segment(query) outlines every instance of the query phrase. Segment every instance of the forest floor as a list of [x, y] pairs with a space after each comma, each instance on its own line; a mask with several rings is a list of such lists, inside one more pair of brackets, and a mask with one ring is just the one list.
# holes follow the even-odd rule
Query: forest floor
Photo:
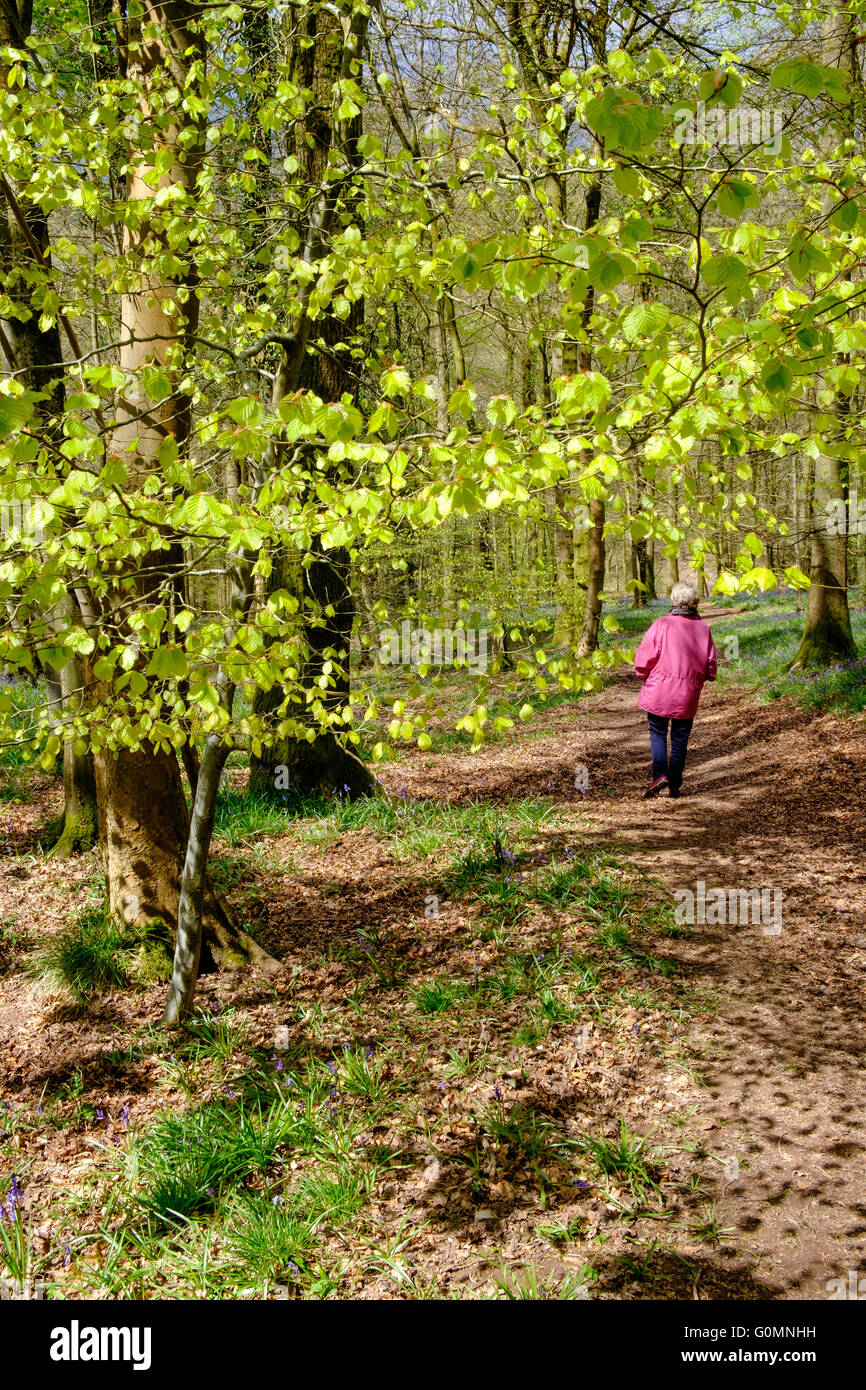
[[[763, 706], [738, 687], [706, 688], [691, 743], [682, 798], [643, 801], [649, 745], [634, 678], [624, 677], [599, 694], [550, 710], [479, 754], [412, 753], [381, 773], [393, 801], [290, 817], [273, 833], [225, 820], [216, 847], [214, 875], [234, 908], [284, 968], [273, 981], [247, 973], [202, 977], [196, 1020], [185, 1036], [167, 1039], [156, 1026], [165, 985], [161, 980], [92, 997], [86, 1009], [36, 992], [26, 970], [34, 950], [99, 901], [99, 867], [94, 854], [58, 864], [35, 853], [36, 826], [57, 808], [56, 784], [34, 780], [27, 800], [4, 807], [6, 867], [0, 871], [0, 1187], [18, 1175], [31, 1221], [31, 1271], [58, 1297], [510, 1297], [728, 1299], [826, 1299], [829, 1281], [866, 1268], [866, 1055], [862, 987], [866, 940], [866, 723], [806, 712], [785, 699]], [[679, 925], [673, 893], [713, 887], [781, 891], [781, 923]]]

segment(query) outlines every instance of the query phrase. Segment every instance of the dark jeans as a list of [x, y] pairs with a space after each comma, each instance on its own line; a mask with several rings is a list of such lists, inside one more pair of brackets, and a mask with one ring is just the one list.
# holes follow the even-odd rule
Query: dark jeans
[[[667, 776], [671, 789], [678, 791], [682, 783], [689, 736], [693, 725], [693, 719], [672, 719], [649, 713], [648, 717], [650, 732], [653, 780], [663, 775]], [[670, 757], [668, 758], [667, 744], [668, 726], [670, 722]]]

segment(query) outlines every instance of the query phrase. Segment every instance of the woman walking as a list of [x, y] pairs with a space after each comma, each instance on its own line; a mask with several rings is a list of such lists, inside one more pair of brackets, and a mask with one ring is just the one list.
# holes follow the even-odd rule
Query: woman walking
[[[654, 797], [667, 787], [672, 798], [680, 795], [688, 741], [704, 682], [716, 680], [717, 656], [710, 628], [698, 616], [698, 591], [692, 584], [679, 582], [671, 590], [672, 609], [667, 616], [657, 619], [647, 631], [635, 654], [635, 669], [643, 684], [637, 705], [648, 713], [652, 762], [652, 779], [644, 794], [645, 798]], [[667, 744], [670, 723], [670, 755]]]

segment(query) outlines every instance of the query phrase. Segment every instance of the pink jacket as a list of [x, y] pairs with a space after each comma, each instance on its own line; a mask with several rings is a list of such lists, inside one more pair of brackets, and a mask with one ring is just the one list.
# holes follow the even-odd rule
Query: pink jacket
[[699, 617], [670, 614], [656, 620], [647, 631], [635, 654], [635, 670], [644, 683], [638, 701], [638, 706], [649, 713], [672, 718], [692, 718], [697, 711], [704, 680], [715, 680], [717, 672], [717, 655], [710, 629]]

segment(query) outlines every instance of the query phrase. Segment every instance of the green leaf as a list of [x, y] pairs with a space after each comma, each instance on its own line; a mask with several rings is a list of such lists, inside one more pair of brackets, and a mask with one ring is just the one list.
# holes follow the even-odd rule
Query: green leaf
[[802, 235], [795, 237], [788, 254], [788, 263], [793, 276], [800, 284], [813, 274], [830, 270], [830, 262], [819, 247], [815, 245], [814, 239], [809, 239]]
[[775, 67], [771, 75], [771, 89], [776, 90], [789, 90], [810, 98], [818, 96], [825, 89], [835, 94], [845, 93], [847, 86], [845, 75], [837, 69], [820, 65], [803, 56], [784, 61]]
[[802, 590], [809, 588], [811, 582], [809, 576], [796, 566], [790, 566], [785, 569], [784, 573], [786, 582], [793, 588]]
[[590, 127], [602, 138], [611, 149], [644, 150], [653, 144], [665, 126], [666, 120], [664, 113], [658, 108], [645, 106], [635, 92], [623, 87], [610, 87], [600, 96], [589, 101], [585, 108], [585, 118]]
[[454, 261], [452, 269], [455, 279], [465, 281], [473, 280], [479, 269], [478, 261], [472, 253], [468, 251], [458, 256]]
[[762, 371], [762, 381], [765, 387], [771, 394], [788, 393], [793, 382], [793, 374], [781, 360], [775, 359], [766, 363]]
[[252, 396], [243, 396], [230, 401], [225, 408], [226, 413], [235, 423], [249, 427], [257, 427], [263, 423], [265, 416], [265, 409], [261, 402]]
[[717, 193], [717, 201], [719, 210], [724, 216], [734, 219], [738, 218], [747, 207], [756, 207], [760, 205], [760, 198], [754, 184], [741, 179], [727, 178], [721, 184]]
[[186, 678], [190, 672], [186, 655], [182, 648], [171, 646], [161, 646], [156, 649], [146, 670], [146, 674], [162, 680], [181, 680]]
[[17, 396], [0, 395], [0, 438], [5, 437], [9, 434], [24, 427], [30, 420], [33, 414], [35, 402], [41, 398], [35, 393], [29, 391]]
[[706, 284], [712, 286], [722, 286], [738, 291], [747, 290], [749, 282], [749, 268], [742, 259], [734, 255], [722, 254], [703, 261], [700, 272]]
[[177, 511], [176, 518], [178, 524], [194, 528], [204, 528], [210, 523], [225, 519], [225, 510], [216, 498], [205, 492], [198, 492], [184, 499]]
[[738, 593], [740, 587], [738, 578], [730, 571], [724, 570], [720, 573], [712, 592], [732, 596]]
[[634, 170], [626, 166], [618, 165], [614, 171], [613, 177], [614, 185], [619, 193], [628, 198], [638, 198], [640, 193], [640, 181]]
[[859, 210], [856, 200], [852, 198], [840, 201], [835, 205], [830, 214], [830, 221], [836, 226], [843, 230], [850, 231], [856, 226], [859, 215]]
[[726, 106], [732, 108], [736, 106], [742, 94], [743, 86], [742, 81], [736, 72], [731, 69], [725, 70], [717, 69], [702, 75], [699, 84], [699, 95], [702, 101], [709, 105], [714, 101], [720, 101]]
[[748, 532], [742, 543], [743, 550], [755, 557], [762, 556], [764, 549], [764, 545], [758, 536], [753, 532]]
[[448, 408], [450, 412], [461, 414], [465, 419], [469, 419], [473, 412], [476, 393], [470, 386], [464, 385], [452, 393], [448, 403]]
[[382, 373], [380, 380], [382, 394], [388, 398], [409, 395], [411, 391], [411, 377], [405, 367], [395, 366]]
[[740, 588], [746, 591], [766, 592], [776, 587], [777, 581], [776, 576], [772, 570], [762, 567], [755, 567], [744, 573], [740, 583]]
[[611, 391], [610, 383], [601, 374], [594, 372], [581, 372], [573, 377], [558, 379], [554, 382], [554, 389], [558, 399], [559, 409], [566, 418], [603, 410], [609, 402]]
[[590, 265], [589, 276], [591, 283], [605, 290], [614, 289], [625, 277], [626, 271], [620, 258], [605, 254]]
[[654, 303], [636, 303], [623, 317], [623, 330], [628, 341], [645, 340], [649, 339], [666, 325], [670, 312], [665, 305]]

